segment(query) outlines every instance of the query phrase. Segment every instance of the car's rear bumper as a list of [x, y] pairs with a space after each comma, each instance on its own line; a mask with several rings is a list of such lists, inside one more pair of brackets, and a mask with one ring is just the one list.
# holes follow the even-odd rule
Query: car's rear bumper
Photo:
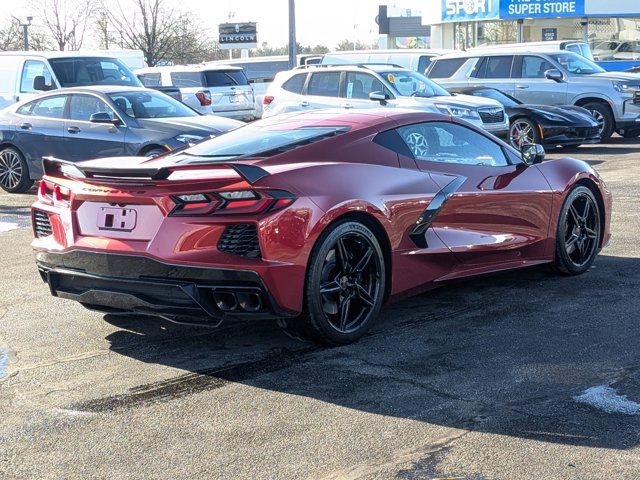
[[164, 263], [147, 256], [105, 253], [80, 250], [70, 250], [62, 252], [36, 251], [36, 261], [41, 277], [49, 286], [52, 295], [77, 301], [90, 308], [106, 312], [134, 312], [160, 316], [176, 321], [214, 325], [225, 319], [261, 319], [293, 316], [293, 312], [285, 311], [278, 306], [258, 273], [250, 270], [199, 267]]

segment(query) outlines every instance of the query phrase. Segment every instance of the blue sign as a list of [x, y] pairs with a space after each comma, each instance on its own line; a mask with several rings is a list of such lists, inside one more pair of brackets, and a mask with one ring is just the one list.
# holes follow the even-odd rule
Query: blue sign
[[500, 10], [499, 5], [499, 0], [442, 0], [442, 22], [462, 22], [482, 20], [497, 19]]
[[584, 15], [584, 0], [500, 0], [499, 14], [501, 19], [549, 18], [562, 17], [579, 17]]

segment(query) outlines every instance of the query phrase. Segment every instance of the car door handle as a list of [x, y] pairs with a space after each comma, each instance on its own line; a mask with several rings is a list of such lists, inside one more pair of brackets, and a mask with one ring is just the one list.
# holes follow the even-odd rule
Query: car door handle
[[343, 108], [348, 109], [352, 108], [352, 105], [349, 103], [345, 103], [344, 105], [343, 103]]
[[80, 128], [76, 126], [71, 126], [67, 128], [67, 131], [72, 134], [75, 134], [80, 132]]
[[519, 89], [527, 89], [530, 87], [527, 85], [516, 85], [516, 88]]
[[300, 103], [299, 101], [299, 106], [303, 107], [307, 107], [309, 106], [309, 102], [307, 101], [301, 101]]
[[21, 124], [20, 123], [20, 128], [24, 130], [30, 130], [32, 128], [32, 124], [28, 123], [29, 122], [25, 122]]

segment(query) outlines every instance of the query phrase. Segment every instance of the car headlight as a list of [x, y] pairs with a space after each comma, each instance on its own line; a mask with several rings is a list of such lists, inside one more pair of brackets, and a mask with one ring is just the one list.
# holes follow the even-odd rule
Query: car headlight
[[562, 122], [567, 120], [563, 117], [559, 115], [553, 113], [541, 111], [536, 112], [544, 118], [551, 121], [558, 122]]
[[627, 93], [631, 94], [635, 90], [639, 88], [640, 87], [636, 85], [632, 85], [626, 82], [620, 81], [613, 81], [612, 83], [614, 90], [615, 90], [621, 93]]
[[179, 142], [187, 144], [195, 144], [201, 141], [207, 137], [197, 135], [183, 134], [175, 137], [173, 138]]
[[436, 104], [436, 106], [441, 112], [450, 114], [451, 115], [459, 118], [480, 119], [478, 112], [475, 110], [463, 107], [443, 104]]

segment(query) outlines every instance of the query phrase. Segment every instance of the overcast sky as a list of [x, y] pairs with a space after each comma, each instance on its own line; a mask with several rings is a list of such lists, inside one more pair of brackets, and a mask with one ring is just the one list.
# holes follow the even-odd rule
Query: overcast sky
[[[302, 0], [296, 0], [296, 21], [298, 42], [304, 45], [324, 44], [331, 48], [345, 38], [367, 42], [377, 41], [378, 35], [377, 26], [375, 22], [379, 4], [388, 4], [403, 8], [414, 8], [427, 10], [429, 3], [441, 2], [438, 0]], [[288, 38], [288, 0], [165, 0], [167, 6], [192, 12], [197, 15], [210, 36], [217, 37], [217, 24], [227, 21], [231, 12], [235, 15], [231, 21], [256, 21], [258, 25], [258, 42], [266, 41], [272, 46], [285, 46]], [[1, 0], [0, 16], [8, 17], [12, 15], [23, 17], [34, 13], [29, 10], [29, 0]], [[33, 23], [39, 23], [37, 17]]]

